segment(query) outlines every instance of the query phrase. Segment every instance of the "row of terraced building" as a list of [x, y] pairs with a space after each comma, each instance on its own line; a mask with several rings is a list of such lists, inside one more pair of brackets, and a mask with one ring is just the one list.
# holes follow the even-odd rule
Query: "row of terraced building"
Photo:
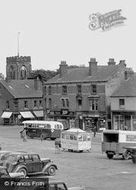
[[123, 59], [117, 64], [112, 57], [105, 65], [98, 64], [95, 58], [91, 58], [88, 64], [88, 67], [84, 66], [78, 67], [69, 67], [65, 60], [60, 62], [59, 69], [59, 74], [47, 81], [43, 83], [38, 79], [27, 79], [31, 71], [31, 56], [15, 56], [13, 57], [8, 57], [6, 64], [6, 80], [0, 79], [0, 124], [21, 124], [23, 120], [32, 119], [44, 120], [42, 119], [59, 120], [71, 125], [74, 123], [76, 126], [86, 130], [93, 128], [95, 125], [98, 129], [101, 127], [105, 127], [119, 129], [123, 129], [123, 127], [127, 125], [129, 129], [134, 130], [136, 123], [136, 107], [134, 103], [136, 102], [136, 90], [135, 81], [136, 83], [135, 75], [132, 69], [127, 67], [125, 62]]

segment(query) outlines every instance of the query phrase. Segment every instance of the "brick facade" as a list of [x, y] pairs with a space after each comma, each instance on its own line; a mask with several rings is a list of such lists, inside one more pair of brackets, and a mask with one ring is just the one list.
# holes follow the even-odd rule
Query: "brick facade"
[[[85, 68], [81, 68], [65, 71], [63, 76], [59, 76], [59, 75], [48, 81], [44, 84], [43, 89], [44, 100], [46, 100], [45, 110], [46, 110], [47, 117], [51, 117], [54, 119], [58, 119], [63, 118], [68, 120], [72, 119], [70, 112], [74, 112], [73, 118], [75, 119], [79, 118], [81, 124], [83, 129], [86, 122], [87, 124], [86, 120], [90, 121], [88, 125], [92, 126], [94, 122], [98, 128], [103, 122], [107, 121], [107, 116], [110, 117], [109, 111], [110, 101], [110, 96], [124, 78], [124, 73], [126, 69], [126, 65], [122, 62], [116, 65], [113, 59], [110, 60], [107, 66], [103, 67], [97, 65], [97, 63], [93, 57], [93, 66], [89, 61], [89, 69]], [[67, 109], [69, 112], [69, 114], [65, 115], [60, 114], [60, 115], [55, 114], [55, 110], [62, 111], [60, 110]], [[63, 86], [67, 86], [67, 94], [62, 94], [62, 90]], [[76, 87], [80, 84], [82, 89], [79, 94]], [[64, 99], [66, 102], [68, 98], [69, 106], [63, 106]], [[52, 92], [50, 96], [48, 93], [50, 87]], [[52, 103], [51, 107], [49, 107], [49, 101], [53, 102]], [[93, 85], [94, 85], [96, 92], [93, 92]], [[111, 73], [112, 74], [108, 74], [108, 72]], [[113, 64], [111, 63], [113, 60]], [[50, 116], [50, 112], [52, 113]], [[65, 67], [66, 70], [66, 64]]]

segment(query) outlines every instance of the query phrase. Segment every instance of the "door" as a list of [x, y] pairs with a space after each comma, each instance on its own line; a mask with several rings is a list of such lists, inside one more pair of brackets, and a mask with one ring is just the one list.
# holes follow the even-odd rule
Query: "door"
[[35, 155], [31, 155], [32, 160], [32, 164], [31, 164], [33, 169], [33, 173], [40, 172], [42, 171], [42, 166], [43, 168], [42, 164], [42, 160], [41, 162], [39, 155], [33, 154]]

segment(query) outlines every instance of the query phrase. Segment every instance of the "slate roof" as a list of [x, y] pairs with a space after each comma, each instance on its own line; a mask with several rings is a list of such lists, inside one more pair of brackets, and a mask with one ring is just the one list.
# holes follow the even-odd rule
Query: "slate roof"
[[93, 76], [89, 76], [89, 67], [85, 67], [73, 68], [68, 69], [68, 70], [64, 77], [60, 78], [59, 74], [54, 77], [46, 82], [45, 84], [55, 83], [59, 83], [74, 82], [80, 82], [97, 81], [107, 81], [113, 76], [117, 73], [121, 65], [117, 64], [119, 65], [113, 65], [107, 66], [109, 65], [103, 66], [97, 66], [97, 71]]
[[123, 81], [120, 85], [118, 89], [113, 93], [111, 97], [136, 97], [136, 75], [133, 75], [132, 77], [128, 79]]
[[2, 84], [14, 97], [15, 98], [38, 98], [42, 97], [42, 89], [36, 90], [34, 87], [34, 80], [12, 80], [8, 82], [4, 80], [0, 80], [0, 84], [1, 82]]

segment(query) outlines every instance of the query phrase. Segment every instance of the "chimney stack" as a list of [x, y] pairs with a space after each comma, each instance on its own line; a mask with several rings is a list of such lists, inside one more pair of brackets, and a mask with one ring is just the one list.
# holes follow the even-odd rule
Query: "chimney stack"
[[124, 79], [126, 80], [130, 78], [134, 75], [134, 71], [130, 68], [124, 72]]
[[119, 65], [122, 65], [126, 67], [126, 65], [125, 60], [120, 60]]
[[61, 61], [61, 64], [59, 66], [61, 67], [59, 69], [60, 73], [60, 77], [63, 77], [67, 72], [68, 64], [67, 66], [66, 61]]
[[42, 88], [42, 84], [38, 76], [35, 78], [34, 79], [34, 89], [37, 90], [41, 90]]
[[116, 64], [116, 61], [115, 63], [114, 58], [109, 58], [108, 66], [112, 66]]
[[97, 65], [96, 58], [90, 58], [89, 65], [89, 76], [92, 76], [96, 74], [97, 70]]

